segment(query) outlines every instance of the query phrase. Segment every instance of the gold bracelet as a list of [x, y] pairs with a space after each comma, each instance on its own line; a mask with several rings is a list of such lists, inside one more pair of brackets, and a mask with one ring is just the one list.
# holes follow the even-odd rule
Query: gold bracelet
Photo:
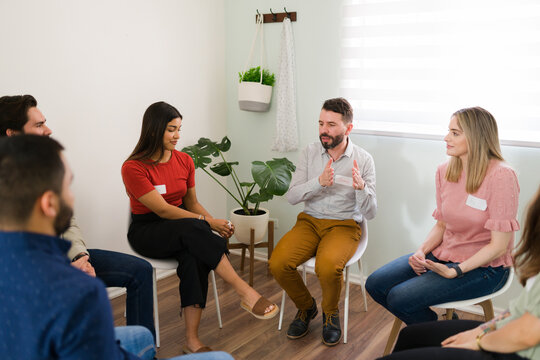
[[477, 335], [476, 340], [477, 345], [479, 349], [479, 350], [484, 351], [486, 351], [481, 345], [480, 341], [482, 338], [486, 333], [487, 332], [482, 332], [481, 334]]

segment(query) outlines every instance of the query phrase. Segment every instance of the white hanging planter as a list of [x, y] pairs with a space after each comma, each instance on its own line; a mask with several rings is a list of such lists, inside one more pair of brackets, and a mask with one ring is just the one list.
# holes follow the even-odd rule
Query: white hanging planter
[[256, 82], [240, 82], [238, 89], [238, 97], [239, 107], [241, 110], [259, 112], [265, 112], [269, 110], [270, 106], [271, 99], [272, 93], [272, 86], [266, 85]]
[[[235, 231], [234, 235], [239, 242], [249, 245], [250, 243], [250, 229], [255, 229], [254, 244], [262, 242], [267, 231], [269, 218], [269, 210], [262, 208], [258, 208], [265, 213], [258, 215], [244, 215], [241, 208], [231, 210], [230, 219], [235, 227]], [[234, 213], [238, 210], [239, 213]]]

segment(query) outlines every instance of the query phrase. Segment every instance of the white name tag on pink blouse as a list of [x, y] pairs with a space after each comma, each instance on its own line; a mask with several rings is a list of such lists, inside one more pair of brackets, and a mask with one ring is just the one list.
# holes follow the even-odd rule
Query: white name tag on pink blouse
[[162, 185], [156, 185], [154, 186], [156, 190], [157, 190], [159, 194], [165, 194], [166, 192], [166, 185], [164, 184]]
[[487, 209], [487, 203], [485, 199], [483, 199], [470, 195], [469, 195], [466, 202], [466, 205], [479, 210], [484, 211]]

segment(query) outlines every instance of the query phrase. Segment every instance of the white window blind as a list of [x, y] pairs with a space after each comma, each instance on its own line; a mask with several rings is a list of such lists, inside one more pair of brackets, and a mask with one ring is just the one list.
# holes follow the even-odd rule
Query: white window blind
[[491, 112], [497, 120], [501, 139], [507, 144], [540, 147], [540, 0], [344, 0], [341, 54], [340, 94], [352, 102], [355, 112], [355, 128], [363, 132], [405, 136], [437, 137], [446, 134], [450, 115], [463, 107], [480, 106]]

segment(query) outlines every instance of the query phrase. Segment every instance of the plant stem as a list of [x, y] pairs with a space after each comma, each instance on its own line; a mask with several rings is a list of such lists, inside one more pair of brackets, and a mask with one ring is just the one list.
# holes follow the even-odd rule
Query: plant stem
[[244, 212], [249, 213], [249, 211], [230, 191], [215, 177], [208, 171], [204, 168], [201, 169], [205, 172], [221, 186], [237, 203], [241, 206], [244, 211]]
[[243, 190], [239, 183], [241, 183], [240, 182], [237, 176], [235, 179], [235, 176], [236, 174], [233, 167], [229, 166], [229, 165], [222, 152], [218, 149], [220, 156], [229, 170], [232, 176], [233, 181], [238, 192], [243, 201], [245, 197]]

